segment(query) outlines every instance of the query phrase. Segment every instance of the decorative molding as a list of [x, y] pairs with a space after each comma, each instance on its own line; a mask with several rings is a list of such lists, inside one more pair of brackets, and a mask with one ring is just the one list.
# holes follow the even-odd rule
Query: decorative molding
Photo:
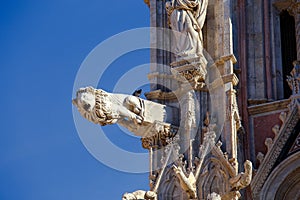
[[287, 117], [286, 122], [281, 129], [277, 139], [273, 142], [272, 148], [269, 150], [265, 157], [265, 158], [258, 169], [258, 170], [252, 181], [251, 186], [253, 195], [256, 200], [260, 192], [274, 165], [278, 157], [287, 141], [290, 136], [292, 131], [296, 125], [299, 119], [298, 108], [294, 105], [293, 108], [290, 112]]
[[292, 91], [292, 94], [295, 95], [299, 95], [300, 93], [300, 61], [294, 61], [293, 63], [294, 67], [290, 74], [291, 74], [291, 76], [287, 76], [287, 81]]
[[[283, 192], [286, 193], [292, 189], [293, 185], [292, 179], [296, 177], [299, 181], [299, 170], [300, 162], [299, 155], [300, 157], [300, 152], [298, 152], [294, 154], [285, 159], [285, 161], [281, 163], [277, 166], [274, 169], [270, 174], [267, 180], [264, 181], [264, 186], [254, 199], [265, 200], [277, 199], [275, 196], [278, 194], [282, 195]], [[281, 186], [287, 187], [283, 190], [285, 191], [280, 191]], [[296, 195], [295, 198], [286, 198], [289, 199], [297, 199]], [[295, 188], [298, 185], [294, 185]], [[286, 184], [288, 183], [292, 183], [292, 184]], [[283, 198], [278, 198], [278, 199], [282, 199]], [[292, 176], [293, 178], [290, 177]]]
[[180, 82], [184, 83], [188, 81], [188, 82], [192, 82], [192, 85], [196, 88], [200, 87], [201, 88], [205, 86], [204, 82], [206, 78], [207, 70], [206, 71], [207, 63], [205, 57], [204, 57], [200, 55], [200, 56], [192, 58], [179, 60], [170, 64], [171, 68], [172, 74], [174, 74], [174, 79]]
[[269, 112], [287, 110], [289, 105], [291, 101], [290, 99], [286, 99], [286, 100], [275, 101], [273, 102], [260, 104], [260, 105], [249, 106], [248, 109], [249, 115], [256, 115], [264, 113], [269, 113]]
[[239, 80], [237, 76], [235, 75], [237, 74], [231, 73], [233, 74], [229, 74], [222, 76], [224, 84], [228, 83], [232, 83], [234, 87], [235, 86], [239, 83]]
[[300, 150], [300, 133], [298, 133], [298, 135], [293, 144], [291, 148], [292, 149], [290, 149], [288, 154], [291, 154], [296, 152]]
[[146, 98], [149, 100], [165, 100], [178, 101], [177, 97], [175, 93], [176, 92], [164, 92], [160, 90], [156, 90], [146, 93], [145, 94]]
[[154, 80], [152, 79], [158, 78], [165, 79], [174, 80], [174, 75], [170, 74], [163, 73], [157, 72], [151, 72], [153, 73], [149, 73], [147, 76], [149, 80]]
[[232, 54], [228, 55], [226, 55], [219, 58], [215, 63], [218, 65], [224, 65], [225, 62], [230, 61], [231, 61], [234, 65], [237, 61], [236, 57]]
[[250, 106], [255, 105], [264, 104], [269, 102], [269, 100], [265, 98], [261, 99], [248, 99], [248, 103]]
[[176, 136], [178, 131], [178, 127], [174, 126], [165, 126], [165, 127], [163, 130], [159, 131], [155, 134], [150, 137], [145, 137], [141, 138], [142, 143], [142, 147], [149, 150], [150, 148], [154, 148], [155, 149], [160, 148], [169, 144], [171, 140], [172, 139]]
[[[160, 90], [156, 90], [145, 93], [146, 98], [149, 100], [160, 100], [177, 101], [180, 94], [180, 90], [178, 90], [170, 92], [165, 92], [159, 89]], [[222, 79], [217, 79], [213, 81], [213, 82], [209, 84], [209, 88], [211, 88], [211, 89], [220, 87], [221, 84], [231, 83], [235, 86], [238, 84], [239, 80], [237, 76], [236, 75], [232, 73], [233, 74], [229, 74], [222, 76]], [[157, 78], [174, 79], [173, 75], [166, 74], [152, 73], [147, 75], [149, 79], [152, 79]], [[194, 80], [190, 80], [191, 87], [197, 91], [202, 91], [207, 92], [208, 90], [207, 86], [198, 85], [198, 88]], [[223, 82], [220, 81], [222, 80]]]

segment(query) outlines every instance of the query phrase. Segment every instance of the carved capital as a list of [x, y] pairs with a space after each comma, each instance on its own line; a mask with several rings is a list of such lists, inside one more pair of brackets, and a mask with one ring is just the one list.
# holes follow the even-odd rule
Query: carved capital
[[294, 0], [287, 9], [287, 10], [289, 13], [291, 15], [295, 17], [300, 14], [300, 1], [298, 0]]
[[207, 63], [206, 59], [202, 56], [198, 56], [198, 57], [187, 59], [183, 59], [179, 61], [174, 62], [170, 64], [172, 68], [171, 70], [173, 74], [175, 79], [181, 82], [189, 82], [193, 85], [194, 89], [196, 89], [203, 88], [205, 85], [204, 81], [207, 73], [206, 68]]
[[142, 147], [146, 149], [155, 148], [160, 148], [169, 144], [176, 138], [173, 137], [175, 137], [178, 131], [178, 128], [174, 126], [169, 126], [165, 125], [164, 128], [165, 129], [162, 129], [155, 134], [149, 137], [147, 137], [141, 138], [142, 143]]
[[293, 63], [294, 67], [290, 74], [292, 75], [287, 77], [287, 81], [293, 93], [293, 95], [295, 95], [300, 94], [300, 61], [294, 61]]

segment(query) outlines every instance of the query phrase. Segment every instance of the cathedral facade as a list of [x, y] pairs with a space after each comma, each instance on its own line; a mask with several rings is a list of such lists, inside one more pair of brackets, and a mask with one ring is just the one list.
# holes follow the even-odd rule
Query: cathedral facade
[[[218, 70], [224, 83], [225, 91], [225, 115], [224, 126], [221, 134], [216, 136], [217, 144], [203, 161], [196, 184], [197, 199], [214, 199], [213, 194], [219, 194], [221, 199], [256, 199], [265, 200], [300, 199], [300, 109], [299, 105], [300, 45], [300, 0], [208, 0], [206, 10], [206, 16], [201, 28], [201, 41], [204, 49]], [[198, 19], [195, 12], [202, 7], [193, 7], [197, 0], [192, 1], [182, 0], [175, 1], [159, 0], [144, 0], [149, 7], [151, 27], [162, 28], [151, 32], [151, 45], [155, 45], [151, 51], [151, 69], [148, 77], [151, 83], [151, 91], [146, 95], [149, 100], [176, 107], [180, 107], [173, 92], [174, 82], [169, 76], [171, 72], [160, 66], [170, 66], [177, 69], [185, 68], [185, 71], [178, 71], [183, 74], [189, 74], [192, 79], [196, 77], [201, 83], [201, 78], [179, 61], [173, 53], [165, 49], [173, 48], [174, 40], [170, 39], [168, 30], [178, 28], [172, 21], [172, 16], [176, 10], [177, 17], [184, 16], [179, 14], [185, 10], [188, 16], [192, 16]], [[186, 176], [192, 171], [194, 158], [189, 161], [189, 157], [200, 157], [201, 150], [197, 147], [204, 143], [205, 138], [203, 132], [210, 125], [206, 121], [210, 105], [209, 100], [209, 92], [203, 87], [197, 85], [193, 88], [199, 100], [201, 109], [196, 112], [200, 122], [200, 127], [194, 135], [193, 149], [188, 149], [194, 153], [181, 152], [187, 161]], [[194, 199], [192, 191], [186, 196], [174, 171], [166, 169], [160, 178], [158, 170], [150, 172], [150, 184], [152, 190], [159, 178], [158, 199]], [[151, 151], [152, 160], [150, 168], [154, 170], [165, 156], [155, 155], [155, 147], [164, 146], [161, 141], [164, 137], [151, 141], [143, 139], [143, 146]], [[251, 161], [252, 165], [251, 183], [240, 190], [235, 190], [233, 185], [234, 177], [247, 172], [245, 160]], [[205, 4], [205, 0], [199, 2]]]
[[117, 123], [141, 138], [142, 146], [149, 151], [149, 191], [140, 190], [122, 195], [124, 200], [144, 199], [149, 200], [231, 200], [244, 199], [267, 200], [281, 200], [300, 199], [300, 1], [294, 0], [145, 0], [150, 12], [150, 70], [148, 77], [150, 84], [150, 92], [145, 93], [146, 99], [139, 98], [141, 91], [137, 90], [133, 95], [125, 94], [115, 94], [90, 87], [79, 89], [73, 102], [83, 117], [90, 121], [103, 126]]

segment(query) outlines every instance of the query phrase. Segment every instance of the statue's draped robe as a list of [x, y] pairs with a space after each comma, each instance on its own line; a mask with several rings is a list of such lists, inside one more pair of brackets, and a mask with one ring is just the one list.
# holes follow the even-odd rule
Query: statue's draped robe
[[201, 30], [203, 27], [206, 15], [208, 0], [174, 0], [170, 8], [167, 8], [169, 16], [169, 20], [172, 30], [174, 30], [174, 37], [175, 41], [172, 43], [175, 47], [175, 53], [178, 57], [195, 56], [202, 54], [202, 34]]

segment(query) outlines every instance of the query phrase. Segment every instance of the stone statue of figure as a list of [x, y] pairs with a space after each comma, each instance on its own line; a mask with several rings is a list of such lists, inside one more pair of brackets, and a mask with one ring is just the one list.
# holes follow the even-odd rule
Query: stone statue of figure
[[246, 187], [251, 183], [252, 177], [252, 162], [248, 160], [246, 160], [244, 164], [244, 166], [245, 172], [242, 172], [240, 173], [236, 176], [229, 179], [229, 182], [232, 188], [232, 190], [236, 190], [237, 191], [242, 189]]
[[207, 10], [208, 0], [173, 0], [166, 3], [166, 7], [169, 19], [169, 24], [174, 33], [175, 53], [177, 57], [194, 57], [198, 56], [202, 54], [203, 42], [202, 29], [205, 21], [206, 15]]
[[184, 191], [186, 191], [190, 199], [196, 199], [197, 197], [197, 195], [196, 180], [194, 175], [191, 171], [188, 177], [185, 175], [182, 169], [182, 167], [173, 165], [172, 167], [175, 173], [179, 180], [180, 184], [180, 185]]

